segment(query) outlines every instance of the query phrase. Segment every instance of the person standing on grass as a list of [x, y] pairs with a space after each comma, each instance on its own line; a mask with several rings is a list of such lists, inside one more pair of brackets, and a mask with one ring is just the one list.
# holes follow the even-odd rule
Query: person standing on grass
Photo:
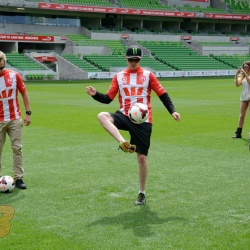
[[[236, 87], [242, 86], [242, 91], [240, 99], [240, 114], [238, 123], [238, 127], [233, 138], [242, 138], [242, 129], [244, 124], [246, 113], [248, 108], [250, 108], [250, 61], [243, 63], [242, 68], [241, 68], [236, 71], [235, 80]], [[249, 133], [249, 138], [247, 139], [250, 139], [250, 135]]]
[[1, 175], [1, 160], [2, 152], [5, 142], [7, 133], [9, 136], [13, 153], [13, 169], [15, 182], [15, 186], [20, 189], [26, 189], [27, 187], [22, 179], [24, 176], [24, 171], [22, 149], [22, 132], [23, 122], [21, 117], [21, 113], [20, 106], [18, 98], [18, 92], [21, 93], [25, 109], [26, 109], [26, 114], [24, 118], [24, 125], [28, 127], [31, 122], [30, 102], [26, 87], [21, 77], [17, 72], [5, 69], [6, 59], [6, 55], [0, 51], [0, 177]]
[[[180, 121], [180, 114], [175, 111], [175, 108], [168, 94], [153, 73], [140, 67], [140, 63], [142, 56], [142, 52], [140, 48], [136, 46], [132, 46], [127, 49], [125, 58], [126, 58], [128, 67], [123, 71], [116, 74], [112, 80], [110, 87], [107, 93], [103, 94], [97, 91], [94, 87], [90, 86], [86, 87], [86, 92], [96, 100], [102, 103], [108, 104], [113, 101], [117, 93], [119, 96], [120, 109], [114, 113], [102, 112], [98, 114], [98, 120], [103, 127], [119, 144], [118, 149], [132, 153], [136, 152], [139, 169], [139, 193], [136, 201], [135, 202], [136, 205], [143, 205], [146, 201], [146, 195], [145, 190], [148, 171], [148, 164], [147, 157], [149, 148], [152, 129], [152, 109], [150, 101], [151, 97], [151, 89], [155, 92], [169, 112], [176, 121]], [[141, 124], [135, 124], [129, 119], [128, 114], [130, 108], [137, 102], [143, 103], [148, 106], [149, 113], [149, 117], [147, 121]], [[119, 130], [124, 130], [130, 132], [130, 142], [128, 142], [124, 139]]]

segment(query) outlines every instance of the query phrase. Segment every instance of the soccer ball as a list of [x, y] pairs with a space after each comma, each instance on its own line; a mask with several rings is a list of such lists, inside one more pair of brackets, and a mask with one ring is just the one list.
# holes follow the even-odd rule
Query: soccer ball
[[138, 124], [140, 124], [144, 122], [148, 119], [149, 112], [147, 106], [145, 104], [141, 103], [136, 103], [130, 108], [129, 113], [129, 117], [132, 122]]
[[15, 187], [15, 183], [14, 179], [10, 176], [2, 176], [0, 179], [0, 192], [7, 193], [12, 192]]

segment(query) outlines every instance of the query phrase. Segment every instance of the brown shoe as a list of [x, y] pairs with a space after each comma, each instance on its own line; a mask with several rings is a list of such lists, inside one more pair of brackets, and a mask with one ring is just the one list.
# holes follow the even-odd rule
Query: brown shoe
[[125, 152], [127, 152], [134, 153], [136, 149], [136, 145], [131, 145], [130, 143], [126, 142], [122, 142], [119, 144], [119, 148], [117, 149], [121, 149]]

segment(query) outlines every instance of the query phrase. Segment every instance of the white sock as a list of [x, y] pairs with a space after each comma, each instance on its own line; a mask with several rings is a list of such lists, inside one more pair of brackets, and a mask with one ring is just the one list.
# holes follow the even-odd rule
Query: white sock
[[145, 191], [139, 191], [139, 193], [144, 193], [142, 194], [146, 195]]

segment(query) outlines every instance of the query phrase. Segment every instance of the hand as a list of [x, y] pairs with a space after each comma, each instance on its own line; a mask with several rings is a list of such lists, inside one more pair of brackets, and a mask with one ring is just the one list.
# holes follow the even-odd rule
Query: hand
[[172, 116], [175, 120], [179, 122], [181, 117], [180, 118], [180, 114], [176, 112], [174, 112], [173, 111]]
[[31, 122], [31, 116], [30, 115], [26, 115], [24, 119], [24, 124], [25, 126], [29, 126]]
[[246, 76], [249, 75], [244, 71], [246, 70], [242, 69], [242, 73]]
[[89, 95], [94, 96], [96, 93], [97, 92], [95, 88], [91, 86], [87, 86], [89, 87], [86, 87], [86, 91]]
[[236, 76], [241, 73], [241, 68], [239, 69], [237, 69], [236, 74]]

